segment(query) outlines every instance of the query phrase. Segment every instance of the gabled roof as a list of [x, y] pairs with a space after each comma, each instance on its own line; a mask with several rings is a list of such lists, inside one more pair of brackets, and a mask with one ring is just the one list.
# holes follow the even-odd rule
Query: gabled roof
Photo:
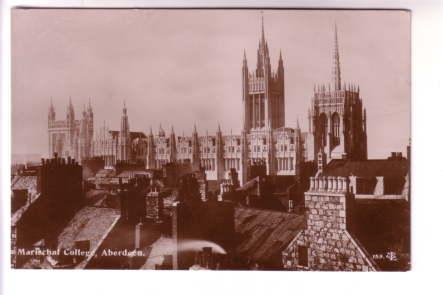
[[114, 227], [120, 216], [118, 210], [109, 208], [85, 207], [78, 211], [58, 237], [58, 248], [70, 248], [74, 247], [76, 241], [88, 240], [90, 243], [90, 255], [83, 260], [76, 268], [84, 268], [88, 262], [95, 253], [95, 252], [113, 227]]
[[281, 264], [281, 253], [294, 238], [303, 227], [305, 223], [303, 215], [276, 211], [236, 207], [235, 210], [235, 230], [239, 237], [239, 242], [235, 249], [236, 255], [243, 258], [248, 259], [268, 265], [274, 265], [276, 266]]

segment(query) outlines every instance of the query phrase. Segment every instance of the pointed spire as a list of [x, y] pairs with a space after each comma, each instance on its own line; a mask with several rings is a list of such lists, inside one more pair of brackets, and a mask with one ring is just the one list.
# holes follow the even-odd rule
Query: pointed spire
[[150, 126], [150, 131], [149, 135], [152, 136], [153, 136], [152, 126]]
[[123, 100], [123, 115], [126, 115], [127, 114], [126, 101], [127, 100]]
[[220, 133], [221, 133], [221, 129], [219, 121], [218, 123], [218, 127], [217, 132]]
[[296, 129], [298, 129], [299, 131], [300, 127], [299, 123], [299, 119], [297, 116], [297, 125]]
[[197, 130], [196, 123], [194, 123], [194, 125], [193, 134], [197, 134]]
[[265, 41], [264, 28], [264, 20], [263, 11], [261, 11], [261, 39], [263, 43], [263, 45], [265, 45]]
[[88, 112], [91, 113], [92, 113], [92, 110], [91, 97], [89, 97], [88, 104]]
[[171, 127], [171, 135], [175, 135], [174, 128], [172, 124]]
[[282, 52], [280, 48], [279, 57], [279, 61], [282, 61]]
[[335, 23], [334, 28], [334, 39], [333, 60], [333, 75], [334, 89], [336, 90], [340, 90], [341, 88], [341, 78], [340, 63], [339, 52], [338, 37], [337, 30], [337, 26]]

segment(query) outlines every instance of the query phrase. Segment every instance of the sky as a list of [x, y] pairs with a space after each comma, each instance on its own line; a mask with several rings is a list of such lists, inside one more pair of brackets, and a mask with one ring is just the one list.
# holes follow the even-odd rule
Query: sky
[[[91, 98], [96, 130], [105, 124], [118, 131], [124, 100], [127, 106], [131, 131], [148, 131], [151, 126], [156, 133], [160, 124], [168, 132], [173, 125], [176, 133], [190, 135], [195, 122], [200, 134], [214, 133], [219, 122], [224, 133], [240, 134], [242, 107], [241, 69], [244, 49], [250, 70], [255, 68], [261, 25], [261, 10], [228, 10], [72, 9], [14, 9], [12, 17], [12, 154], [37, 154], [48, 156], [47, 113], [52, 98], [57, 120], [65, 118], [68, 101], [71, 96], [77, 119]], [[269, 46], [272, 68], [276, 69], [280, 49], [283, 57], [285, 72], [285, 107], [287, 127], [295, 127], [298, 118], [303, 132], [308, 130], [307, 110], [312, 100], [314, 85], [331, 83], [334, 24], [337, 24], [342, 78], [343, 82], [359, 85], [368, 120], [368, 158], [385, 158], [393, 151], [405, 152], [410, 136], [410, 15], [407, 11], [333, 10], [263, 10], [265, 34]]]

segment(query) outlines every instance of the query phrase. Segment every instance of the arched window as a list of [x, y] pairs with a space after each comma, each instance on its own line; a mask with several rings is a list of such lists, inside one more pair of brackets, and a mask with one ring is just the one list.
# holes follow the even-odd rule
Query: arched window
[[325, 147], [327, 143], [328, 126], [327, 117], [323, 112], [320, 116], [319, 120], [319, 124], [320, 142], [321, 146]]
[[340, 142], [340, 116], [336, 113], [334, 113], [332, 117], [333, 136], [334, 145], [338, 145]]

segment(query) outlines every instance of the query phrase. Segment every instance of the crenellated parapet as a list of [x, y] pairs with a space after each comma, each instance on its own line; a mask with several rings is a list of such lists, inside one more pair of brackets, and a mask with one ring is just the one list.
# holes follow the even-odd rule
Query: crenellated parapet
[[317, 193], [315, 194], [321, 193], [325, 194], [334, 193], [350, 193], [350, 182], [348, 177], [322, 176], [316, 177], [310, 177], [310, 184], [309, 189], [307, 193]]

